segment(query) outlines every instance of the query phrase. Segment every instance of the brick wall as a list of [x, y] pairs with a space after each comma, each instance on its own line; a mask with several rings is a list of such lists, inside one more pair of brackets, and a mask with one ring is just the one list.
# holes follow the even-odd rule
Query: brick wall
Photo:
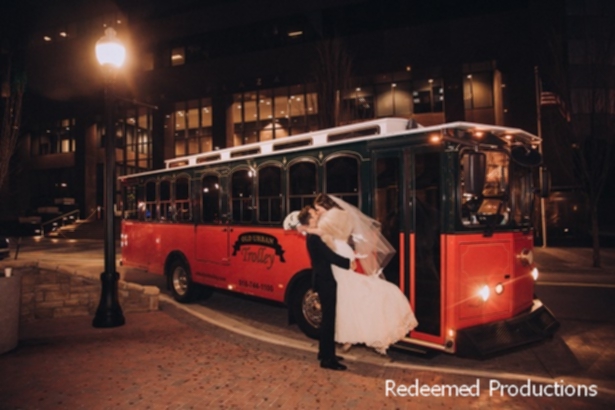
[[[17, 266], [13, 265], [14, 274], [21, 276], [21, 301], [20, 314], [22, 322], [36, 319], [86, 315], [94, 316], [100, 300], [101, 290], [99, 275], [95, 277], [82, 276], [76, 272], [70, 272], [58, 267], [46, 265], [42, 263], [21, 263]], [[159, 294], [159, 288], [152, 286], [143, 286], [119, 280], [118, 285], [118, 295], [121, 308], [124, 313], [158, 310]]]

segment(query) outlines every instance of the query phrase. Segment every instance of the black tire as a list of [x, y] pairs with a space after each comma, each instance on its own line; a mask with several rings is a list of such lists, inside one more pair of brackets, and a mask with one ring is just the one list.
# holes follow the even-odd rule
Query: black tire
[[194, 283], [191, 278], [191, 274], [189, 265], [181, 259], [177, 259], [170, 264], [167, 277], [169, 287], [175, 300], [181, 303], [189, 303], [194, 301], [199, 296], [200, 290], [200, 286]]
[[314, 292], [311, 286], [311, 279], [308, 277], [304, 277], [296, 284], [291, 297], [290, 308], [294, 319], [302, 332], [307, 336], [313, 339], [318, 339], [320, 335], [320, 325], [322, 318], [322, 314], [318, 294]]

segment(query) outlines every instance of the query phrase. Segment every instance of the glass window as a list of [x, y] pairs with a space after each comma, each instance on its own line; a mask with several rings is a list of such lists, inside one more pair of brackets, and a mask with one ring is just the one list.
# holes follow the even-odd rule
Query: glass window
[[438, 79], [429, 79], [425, 81], [414, 81], [413, 100], [413, 105], [414, 113], [443, 112], [444, 94], [442, 81]]
[[256, 142], [258, 141], [258, 131], [257, 124], [259, 119], [258, 102], [258, 96], [256, 92], [244, 94], [244, 134], [242, 137], [241, 145]]
[[188, 143], [188, 148], [187, 153], [190, 155], [195, 154], [200, 152], [199, 141], [200, 132], [201, 124], [200, 117], [199, 100], [187, 101], [186, 120], [186, 127]]
[[306, 132], [317, 129], [317, 109], [316, 92], [311, 92], [309, 88], [303, 85], [297, 85], [289, 87], [283, 87], [233, 94], [233, 104], [229, 112], [232, 117], [233, 127], [232, 135], [228, 134], [230, 143], [235, 146], [261, 141], [281, 138]]
[[382, 117], [393, 116], [395, 111], [394, 108], [394, 89], [391, 84], [380, 84], [376, 86], [376, 102], [375, 106], [376, 110], [376, 117]]
[[136, 140], [138, 156], [135, 162], [138, 169], [144, 171], [149, 170], [153, 168], [152, 149], [152, 139], [151, 137], [153, 128], [152, 121], [152, 116], [151, 109], [143, 107], [138, 108], [137, 123], [137, 136]]
[[117, 146], [123, 148], [121, 159], [117, 158], [122, 163], [120, 169], [121, 175], [126, 175], [149, 170], [153, 168], [152, 149], [152, 116], [151, 109], [144, 107], [125, 109], [122, 117], [118, 120], [117, 137]]
[[410, 82], [403, 82], [399, 83], [392, 83], [393, 102], [394, 116], [405, 117], [409, 117], [412, 113], [412, 87]]
[[[400, 217], [399, 212], [401, 200], [400, 193], [402, 184], [400, 180], [400, 168], [401, 156], [392, 156], [388, 157], [378, 158], [375, 165], [376, 177], [376, 189], [374, 199], [375, 219], [381, 223], [381, 227], [382, 233], [395, 249], [399, 249], [400, 243]], [[397, 252], [383, 270], [387, 280], [399, 285], [399, 257]]]
[[171, 181], [167, 180], [164, 180], [160, 182], [159, 190], [160, 194], [160, 199], [159, 204], [160, 208], [160, 215], [159, 219], [162, 221], [172, 221], [174, 213], [172, 208], [171, 197]]
[[202, 219], [204, 223], [221, 223], [220, 206], [220, 189], [218, 176], [212, 175], [205, 175], [202, 180]]
[[186, 116], [184, 108], [186, 103], [177, 103], [176, 106], [176, 110], [173, 114], [174, 118], [175, 141], [175, 156], [182, 156], [187, 155], [187, 136], [185, 131], [187, 127], [186, 126]]
[[280, 222], [282, 217], [282, 200], [281, 167], [273, 165], [260, 168], [258, 175], [258, 189], [259, 193], [258, 200], [258, 220], [261, 222]]
[[440, 306], [441, 275], [440, 222], [442, 195], [440, 189], [441, 177], [440, 164], [440, 152], [417, 152], [414, 157], [414, 194], [413, 203], [414, 215], [411, 219], [416, 238], [414, 242], [413, 253], [415, 260], [415, 284], [416, 304], [415, 312], [420, 323], [420, 331], [434, 335], [440, 335], [441, 329], [441, 314], [440, 309], [434, 309], [433, 306]]
[[375, 117], [374, 102], [374, 94], [371, 86], [364, 86], [362, 87], [358, 87], [353, 91], [345, 95], [342, 102], [341, 113], [343, 123], [344, 122], [352, 122], [358, 120], [371, 119]]
[[185, 47], [176, 47], [171, 50], [171, 65], [174, 66], [184, 65], [185, 63]]
[[174, 130], [175, 150], [175, 156], [191, 155], [203, 152], [208, 152], [213, 150], [212, 132], [212, 108], [210, 99], [200, 99], [196, 100], [184, 101], [175, 104], [175, 110], [172, 116], [168, 117], [173, 119], [171, 126]]
[[183, 221], [189, 221], [193, 218], [191, 217], [190, 200], [190, 186], [188, 177], [178, 177], [175, 182], [175, 212], [173, 220], [182, 222]]
[[147, 219], [146, 218], [147, 210], [146, 203], [145, 198], [146, 200], [146, 190], [144, 185], [140, 184], [138, 185], [137, 186], [136, 195], [138, 207], [138, 219], [142, 221]]
[[74, 133], [75, 119], [64, 119], [51, 124], [47, 124], [45, 130], [39, 134], [32, 134], [31, 154], [35, 156], [62, 153], [66, 153], [75, 152], [76, 144]]
[[135, 220], [139, 218], [138, 210], [137, 191], [136, 185], [124, 186], [124, 209], [123, 218]]
[[253, 172], [249, 170], [244, 169], [236, 171], [232, 174], [231, 183], [232, 207], [232, 217], [234, 222], [252, 222], [252, 212], [253, 206], [252, 202], [253, 198]]
[[383, 231], [388, 240], [396, 238], [399, 232], [399, 218], [398, 214], [399, 208], [400, 182], [399, 178], [400, 172], [400, 159], [396, 157], [388, 157], [384, 158], [379, 158], [376, 163], [376, 183], [375, 208], [375, 219], [381, 222]]
[[359, 194], [358, 190], [359, 184], [359, 168], [357, 158], [346, 156], [340, 156], [328, 160], [325, 167], [326, 188], [326, 192], [340, 197], [347, 202], [359, 207]]
[[461, 156], [461, 179], [460, 183], [461, 187], [461, 217], [463, 224], [467, 226], [478, 225], [490, 225], [494, 226], [508, 223], [510, 218], [509, 199], [509, 158], [506, 153], [499, 151], [482, 151], [485, 155], [486, 168], [484, 184], [480, 194], [476, 195], [470, 192], [466, 192], [464, 177], [464, 169], [469, 166], [469, 156], [466, 150]]
[[288, 212], [300, 210], [306, 205], [311, 205], [316, 196], [317, 190], [317, 171], [316, 164], [310, 161], [301, 161], [290, 166], [288, 173], [288, 182], [289, 186], [288, 195]]
[[491, 72], [483, 72], [479, 73], [467, 74], [464, 80], [464, 101], [466, 109], [483, 108], [488, 108], [493, 107], [493, 102], [494, 98], [493, 93], [493, 77]]
[[147, 181], [145, 188], [145, 213], [144, 218], [146, 221], [150, 221], [156, 219], [156, 183], [153, 181]]
[[233, 99], [233, 104], [230, 110], [230, 114], [232, 118], [233, 123], [233, 127], [232, 144], [229, 144], [229, 146], [239, 146], [243, 144], [243, 138], [245, 125], [244, 104], [244, 94], [234, 94]]
[[272, 127], [272, 139], [277, 139], [285, 137], [289, 135], [288, 128], [289, 130], [290, 116], [290, 102], [288, 94], [288, 87], [282, 87], [274, 90], [274, 120], [271, 122], [266, 124], [263, 130], [265, 133], [268, 127]]
[[[272, 97], [272, 90], [260, 90], [258, 100], [258, 113], [257, 128], [259, 135], [257, 140], [260, 141], [269, 140], [273, 138], [274, 120], [274, 101]], [[265, 128], [269, 126], [266, 130]]]
[[508, 180], [509, 158], [505, 153], [497, 151], [487, 151], [487, 172], [485, 184], [483, 191], [483, 196], [501, 196], [508, 190]]
[[534, 194], [533, 193], [532, 172], [530, 168], [516, 166], [513, 168], [514, 173], [511, 179], [511, 193], [512, 215], [514, 220], [517, 225], [529, 224], [531, 219]]
[[316, 86], [314, 84], [310, 85], [306, 85], [306, 117], [307, 121], [306, 128], [306, 132], [318, 130], [319, 129], [318, 122], [318, 116], [319, 108], [318, 95], [316, 90]]
[[58, 133], [59, 135], [59, 144], [58, 151], [62, 153], [67, 153], [75, 151], [75, 140], [73, 135], [72, 130], [74, 126], [74, 119], [66, 119], [61, 121], [61, 125]]
[[289, 134], [290, 135], [298, 134], [306, 132], [306, 99], [304, 87], [303, 85], [290, 86], [289, 92], [287, 113]]

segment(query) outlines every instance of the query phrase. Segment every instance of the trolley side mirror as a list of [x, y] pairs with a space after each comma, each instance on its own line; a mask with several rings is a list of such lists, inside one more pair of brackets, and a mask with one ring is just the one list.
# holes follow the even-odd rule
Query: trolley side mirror
[[540, 197], [543, 198], [548, 198], [550, 194], [551, 188], [551, 175], [547, 168], [543, 166], [540, 170], [540, 179], [541, 183], [540, 192]]
[[464, 184], [465, 182], [464, 192], [470, 194], [478, 196], [481, 195], [484, 187], [486, 176], [486, 155], [481, 152], [472, 151], [467, 153], [463, 156]]

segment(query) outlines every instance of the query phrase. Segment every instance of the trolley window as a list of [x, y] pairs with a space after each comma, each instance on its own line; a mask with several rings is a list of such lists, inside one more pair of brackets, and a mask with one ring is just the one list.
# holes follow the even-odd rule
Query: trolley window
[[156, 185], [155, 181], [147, 181], [145, 188], [145, 211], [144, 218], [146, 221], [150, 221], [156, 218]]
[[288, 212], [301, 209], [306, 205], [312, 204], [316, 196], [317, 188], [317, 169], [315, 163], [308, 161], [301, 161], [290, 166], [288, 173], [288, 185], [289, 183], [288, 199], [289, 203], [288, 208]]
[[326, 174], [326, 192], [340, 197], [345, 201], [359, 207], [359, 166], [357, 158], [348, 156], [339, 156], [331, 159], [327, 161], [325, 170]]
[[253, 172], [244, 168], [233, 173], [231, 178], [232, 206], [232, 218], [234, 222], [243, 222], [247, 223], [252, 221], [252, 213], [253, 207], [252, 203], [253, 199]]
[[258, 181], [258, 218], [259, 222], [280, 222], [282, 219], [282, 198], [281, 167], [273, 165], [264, 167], [259, 170]]
[[174, 212], [173, 211], [171, 199], [171, 181], [167, 180], [160, 181], [159, 191], [160, 189], [160, 221], [172, 221]]
[[139, 218], [138, 209], [137, 190], [137, 186], [133, 185], [125, 186], [124, 211], [124, 218], [126, 219], [135, 220]]
[[220, 214], [220, 186], [218, 177], [214, 175], [205, 175], [202, 180], [202, 220], [206, 223], [221, 223]]
[[188, 221], [192, 220], [192, 215], [190, 207], [190, 198], [189, 179], [186, 177], [178, 177], [175, 183], [175, 210], [176, 212], [174, 221], [175, 220], [180, 222], [184, 221]]

